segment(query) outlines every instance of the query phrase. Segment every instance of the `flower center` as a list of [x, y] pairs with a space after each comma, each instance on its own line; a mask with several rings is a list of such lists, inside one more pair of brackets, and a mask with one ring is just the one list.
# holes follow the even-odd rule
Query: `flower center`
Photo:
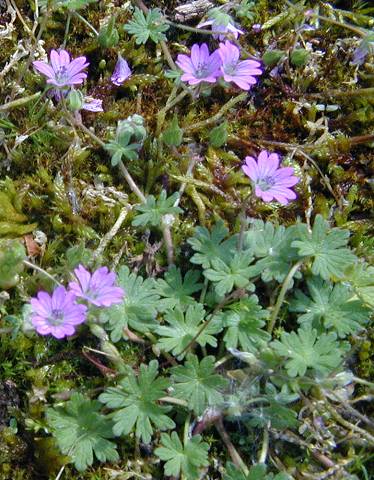
[[58, 83], [64, 86], [69, 79], [69, 75], [68, 75], [66, 66], [60, 66], [56, 72], [55, 74], [55, 78]]
[[64, 319], [64, 314], [63, 310], [59, 309], [53, 309], [50, 316], [48, 319], [50, 325], [57, 326], [62, 324]]
[[257, 181], [257, 185], [259, 186], [262, 191], [266, 191], [270, 189], [274, 186], [275, 182], [274, 178], [270, 176], [267, 176], [262, 178]]
[[208, 66], [204, 61], [203, 63], [199, 63], [195, 71], [195, 77], [198, 78], [204, 78], [208, 76], [209, 70]]
[[224, 70], [226, 74], [230, 75], [234, 75], [236, 71], [237, 63], [238, 62], [232, 62], [231, 64], [225, 65]]

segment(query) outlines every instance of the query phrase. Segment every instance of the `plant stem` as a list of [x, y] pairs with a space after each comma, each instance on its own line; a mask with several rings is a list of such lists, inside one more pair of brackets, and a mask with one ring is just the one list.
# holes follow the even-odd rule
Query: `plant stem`
[[[166, 222], [162, 222], [161, 228], [167, 253], [167, 258], [169, 266], [173, 265], [174, 259], [174, 251], [171, 232], [169, 226]], [[141, 203], [146, 203], [146, 198], [137, 185], [128, 171], [121, 159], [118, 163], [119, 169], [127, 182], [130, 188], [133, 192], [137, 196]], [[66, 113], [68, 118], [72, 125], [76, 125], [86, 133], [97, 143], [103, 148], [105, 149], [105, 143], [85, 126], [81, 122], [77, 122], [67, 111]]]
[[279, 312], [284, 300], [286, 293], [293, 278], [295, 274], [301, 266], [306, 259], [301, 259], [291, 268], [285, 279], [283, 283], [275, 305], [273, 308], [270, 318], [268, 328], [268, 332], [271, 334], [274, 328], [276, 320], [278, 316]]
[[327, 90], [323, 92], [315, 93], [308, 93], [304, 94], [305, 98], [309, 98], [340, 97], [364, 96], [370, 96], [374, 95], [374, 87], [365, 88], [354, 90], [349, 90], [345, 91], [337, 89]]
[[230, 354], [226, 355], [219, 360], [215, 362], [214, 367], [216, 369], [229, 360], [233, 358], [234, 357]]
[[185, 407], [188, 407], [188, 402], [182, 399], [172, 397], [168, 396], [164, 396], [166, 397], [159, 398], [159, 401], [168, 403]]
[[352, 31], [362, 37], [366, 36], [367, 32], [353, 25], [345, 23], [346, 22], [340, 22], [336, 20], [332, 19], [328, 17], [313, 13], [312, 13], [307, 17], [319, 18], [317, 19], [322, 20], [328, 23], [348, 29]]
[[42, 93], [40, 92], [36, 92], [35, 94], [20, 98], [17, 99], [9, 102], [2, 105], [0, 105], [0, 111], [4, 111], [19, 107], [39, 98], [40, 97]]
[[223, 423], [222, 418], [220, 418], [214, 422], [215, 426], [223, 441], [235, 466], [239, 469], [243, 471], [246, 476], [249, 474], [249, 470], [240, 456], [238, 452], [232, 443], [230, 438], [227, 432], [224, 427]]
[[173, 265], [174, 263], [174, 251], [172, 237], [170, 227], [162, 221], [162, 223], [161, 227], [164, 241], [166, 249], [168, 265], [169, 267]]
[[269, 433], [268, 426], [267, 426], [264, 428], [262, 445], [258, 461], [258, 463], [266, 463], [267, 453], [268, 455], [269, 443]]
[[106, 247], [109, 243], [114, 237], [117, 233], [125, 219], [130, 209], [129, 207], [124, 207], [121, 211], [116, 221], [110, 230], [105, 234], [101, 240], [99, 245], [93, 254], [92, 258], [90, 263], [94, 263], [96, 259], [98, 259], [102, 254]]
[[166, 113], [166, 112], [172, 108], [184, 98], [188, 93], [189, 92], [183, 91], [179, 94], [179, 95], [169, 102], [167, 102], [164, 108], [160, 110], [158, 114], [157, 115], [157, 125], [156, 134], [157, 138], [161, 133], [161, 130], [163, 125]]
[[227, 32], [221, 31], [213, 31], [208, 29], [200, 28], [193, 27], [177, 23], [174, 22], [167, 19], [165, 19], [165, 23], [176, 28], [187, 31], [195, 33], [213, 35], [223, 35], [227, 37], [232, 37], [232, 33], [225, 31]]
[[225, 104], [221, 108], [216, 114], [211, 117], [207, 119], [188, 126], [184, 128], [185, 132], [191, 132], [196, 131], [209, 126], [218, 122], [226, 112], [239, 103], [246, 99], [247, 95], [247, 92], [244, 92], [231, 99]]
[[356, 383], [364, 385], [370, 387], [372, 389], [374, 389], [374, 383], [360, 378], [355, 376], [354, 375], [353, 379]]
[[[244, 237], [245, 232], [248, 225], [248, 223], [246, 217], [246, 211], [247, 207], [251, 204], [253, 197], [252, 192], [248, 197], [244, 199], [242, 205], [241, 210], [239, 215], [240, 225], [240, 230], [238, 239], [237, 248], [239, 252], [243, 249]], [[248, 199], [248, 204], [247, 202]]]
[[190, 422], [191, 418], [191, 414], [190, 414], [188, 415], [187, 415], [184, 426], [183, 439], [184, 446], [186, 446], [188, 441], [189, 433]]
[[45, 276], [51, 280], [59, 286], [62, 286], [62, 284], [54, 277], [42, 268], [38, 266], [27, 260], [23, 260], [24, 265], [37, 271]]
[[71, 15], [72, 15], [70, 11], [69, 11], [67, 19], [65, 28], [63, 44], [62, 43], [62, 48], [65, 49], [69, 32], [71, 21]]
[[208, 326], [211, 321], [214, 317], [216, 313], [224, 307], [229, 302], [234, 299], [241, 298], [243, 295], [243, 289], [237, 289], [228, 295], [216, 306], [211, 314], [209, 319], [204, 322], [198, 331], [192, 339], [188, 344], [178, 355], [182, 355], [191, 348], [191, 346], [195, 343], [197, 339], [201, 334]]
[[99, 35], [99, 33], [93, 26], [90, 22], [89, 22], [82, 16], [76, 11], [73, 11], [75, 12], [71, 12], [83, 23], [97, 36]]
[[[133, 179], [130, 174], [121, 160], [118, 164], [119, 169], [125, 178], [131, 190], [136, 194], [138, 198], [142, 203], [146, 203], [146, 199], [144, 195], [140, 190]], [[72, 116], [69, 113], [65, 112], [70, 123], [76, 126], [82, 130], [96, 142], [100, 146], [105, 149], [106, 144], [82, 123], [78, 121]]]

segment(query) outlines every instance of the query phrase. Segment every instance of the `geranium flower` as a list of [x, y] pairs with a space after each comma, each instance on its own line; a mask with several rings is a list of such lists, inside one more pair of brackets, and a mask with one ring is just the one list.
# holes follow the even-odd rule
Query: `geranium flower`
[[219, 54], [217, 50], [210, 54], [208, 47], [204, 42], [202, 45], [194, 44], [191, 49], [191, 57], [180, 53], [177, 58], [176, 63], [184, 72], [180, 79], [187, 82], [191, 85], [195, 85], [202, 82], [215, 83], [217, 78], [221, 75], [220, 69], [221, 61]]
[[114, 272], [110, 272], [107, 267], [102, 267], [98, 269], [92, 274], [81, 265], [79, 267], [73, 270], [78, 281], [69, 283], [69, 288], [76, 296], [84, 299], [98, 307], [108, 307], [114, 304], [121, 303], [124, 296], [124, 291], [122, 288], [115, 286], [116, 276]]
[[101, 112], [103, 111], [102, 104], [102, 100], [100, 99], [96, 99], [92, 97], [88, 96], [85, 96], [83, 102], [81, 109], [92, 112]]
[[118, 59], [115, 68], [111, 77], [111, 80], [114, 85], [118, 86], [122, 85], [125, 81], [125, 80], [131, 76], [132, 72], [126, 60], [120, 55], [118, 55]]
[[87, 308], [85, 305], [77, 304], [75, 295], [71, 292], [67, 292], [63, 286], [58, 286], [51, 295], [43, 291], [38, 292], [37, 298], [31, 298], [30, 303], [33, 311], [31, 321], [37, 332], [42, 335], [52, 334], [55, 338], [59, 339], [75, 334], [75, 327], [85, 321]]
[[295, 170], [291, 167], [284, 167], [278, 168], [280, 161], [278, 154], [265, 151], [261, 151], [258, 157], [257, 162], [253, 157], [247, 156], [245, 159], [245, 165], [241, 166], [244, 172], [253, 182], [255, 186], [255, 195], [267, 203], [275, 199], [284, 206], [291, 200], [296, 199], [296, 194], [290, 188], [299, 182], [299, 178], [293, 175]]
[[224, 33], [229, 33], [236, 39], [238, 38], [239, 34], [243, 34], [244, 32], [236, 27], [233, 22], [231, 16], [225, 13], [221, 10], [217, 8], [214, 8], [209, 11], [210, 16], [207, 21], [200, 23], [196, 28], [203, 28], [211, 25], [212, 32], [222, 32], [218, 34], [213, 34], [213, 38], [221, 40], [224, 40], [226, 37]]
[[67, 87], [83, 83], [87, 76], [87, 74], [83, 71], [89, 64], [85, 56], [82, 56], [72, 60], [69, 53], [65, 50], [55, 51], [57, 50], [51, 50], [50, 55], [50, 61], [49, 63], [42, 61], [33, 61], [33, 68], [39, 72], [47, 78], [47, 83], [54, 85], [59, 88]]
[[260, 68], [261, 64], [259, 62], [252, 60], [247, 60], [239, 61], [240, 52], [238, 47], [227, 41], [224, 43], [220, 43], [220, 46], [218, 50], [222, 63], [220, 68], [222, 72], [225, 81], [234, 83], [243, 90], [249, 90], [257, 81], [255, 76], [263, 74]]

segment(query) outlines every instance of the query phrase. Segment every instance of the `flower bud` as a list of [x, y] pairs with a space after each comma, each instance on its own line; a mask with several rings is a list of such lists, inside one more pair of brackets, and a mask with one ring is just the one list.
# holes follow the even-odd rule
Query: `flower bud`
[[68, 107], [72, 112], [77, 111], [81, 109], [84, 103], [84, 98], [82, 93], [78, 90], [79, 91], [72, 89], [69, 93], [67, 97]]

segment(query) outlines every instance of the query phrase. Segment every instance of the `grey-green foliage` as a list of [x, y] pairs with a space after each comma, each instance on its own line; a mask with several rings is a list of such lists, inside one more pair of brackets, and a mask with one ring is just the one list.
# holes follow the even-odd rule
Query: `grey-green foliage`
[[201, 332], [195, 340], [201, 346], [209, 345], [214, 347], [218, 345], [215, 335], [223, 329], [219, 323], [212, 321], [202, 330], [202, 328], [205, 324], [205, 311], [203, 305], [196, 302], [188, 307], [184, 313], [178, 306], [168, 311], [164, 316], [165, 325], [158, 326], [155, 330], [160, 337], [156, 345], [164, 351], [171, 352], [175, 356], [182, 359], [186, 353], [185, 349], [200, 331]]
[[195, 435], [185, 440], [183, 445], [176, 432], [172, 432], [171, 435], [165, 434], [161, 434], [161, 446], [155, 449], [155, 453], [161, 460], [165, 461], [164, 470], [166, 476], [170, 476], [179, 477], [181, 473], [187, 480], [198, 480], [200, 467], [209, 466], [208, 456], [209, 446], [206, 442], [202, 442], [201, 435]]
[[244, 473], [231, 463], [226, 464], [226, 472], [224, 475], [223, 480], [291, 480], [291, 477], [287, 473], [283, 472], [276, 474], [271, 473], [267, 474], [267, 466], [264, 464], [257, 464], [250, 467], [248, 474]]
[[176, 201], [179, 197], [179, 193], [177, 191], [168, 198], [165, 190], [162, 190], [158, 198], [157, 199], [152, 195], [147, 196], [145, 203], [136, 206], [136, 210], [141, 213], [135, 216], [132, 225], [137, 226], [161, 226], [163, 219], [161, 218], [165, 215], [174, 215], [184, 212], [180, 207], [174, 205]]
[[268, 310], [264, 310], [259, 303], [257, 295], [252, 295], [232, 304], [221, 313], [217, 315], [225, 328], [225, 333], [223, 340], [227, 348], [241, 348], [243, 351], [256, 353], [259, 347], [263, 346], [269, 341], [271, 337], [264, 329], [265, 321], [269, 316]]
[[191, 295], [202, 289], [202, 283], [197, 282], [200, 278], [200, 273], [195, 270], [191, 270], [187, 271], [183, 279], [180, 269], [172, 265], [166, 273], [165, 271], [164, 277], [156, 280], [155, 285], [155, 289], [160, 296], [161, 297], [160, 304], [163, 311], [171, 309], [177, 306], [182, 310], [186, 309], [188, 305], [193, 304], [195, 301]]
[[159, 296], [152, 279], [143, 279], [142, 277], [130, 272], [128, 267], [122, 266], [118, 273], [118, 285], [124, 289], [125, 295], [122, 303], [103, 310], [100, 315], [101, 322], [107, 323], [107, 328], [112, 332], [110, 334], [112, 341], [117, 342], [124, 336], [124, 328], [128, 327], [140, 332], [149, 332], [157, 326], [155, 319], [159, 308]]
[[138, 114], [133, 114], [125, 119], [118, 122], [117, 131], [119, 135], [127, 133], [134, 137], [136, 141], [142, 144], [147, 137], [147, 133], [144, 121], [144, 117]]
[[[291, 247], [292, 241], [297, 239], [297, 231], [294, 226], [286, 227], [279, 225], [277, 226], [270, 222], [264, 222], [261, 220], [254, 220], [245, 235], [245, 246], [252, 251], [254, 256], [259, 259], [256, 263], [257, 270], [264, 282], [275, 280], [279, 282], [283, 282], [293, 263], [300, 258], [296, 248]], [[300, 278], [299, 272], [295, 278]]]
[[226, 387], [228, 382], [219, 374], [215, 372], [215, 358], [211, 356], [204, 357], [200, 362], [196, 355], [189, 354], [183, 366], [175, 366], [171, 370], [173, 384], [173, 396], [187, 401], [189, 409], [193, 410], [196, 415], [201, 415], [207, 407], [215, 406], [223, 403], [223, 397], [222, 390]]
[[350, 231], [337, 228], [330, 228], [321, 215], [317, 215], [314, 222], [312, 232], [310, 232], [306, 224], [297, 224], [298, 235], [300, 239], [292, 242], [291, 246], [298, 250], [298, 254], [302, 257], [310, 257], [312, 260], [312, 273], [315, 275], [320, 275], [323, 279], [328, 280], [331, 278], [340, 279], [344, 277], [346, 269], [356, 262], [357, 258], [347, 246]]
[[310, 296], [305, 295], [302, 291], [298, 290], [295, 293], [295, 298], [290, 305], [290, 311], [302, 313], [298, 318], [298, 323], [307, 324], [323, 332], [323, 326], [328, 330], [332, 330], [336, 332], [340, 338], [345, 338], [348, 334], [353, 334], [363, 329], [364, 324], [368, 322], [370, 314], [370, 309], [364, 306], [361, 300], [354, 297], [354, 292], [346, 285], [342, 283], [334, 285], [319, 278], [315, 277], [307, 281], [308, 290]]
[[125, 379], [121, 380], [117, 386], [107, 388], [106, 391], [99, 396], [99, 400], [109, 408], [115, 411], [113, 418], [114, 421], [113, 432], [116, 436], [126, 435], [132, 431], [135, 426], [136, 436], [146, 443], [150, 442], [154, 429], [159, 430], [163, 430], [170, 429], [175, 427], [175, 422], [166, 414], [171, 411], [171, 406], [161, 406], [158, 402], [160, 398], [166, 396], [166, 390], [170, 385], [170, 381], [162, 377], [158, 377], [158, 361], [152, 360], [147, 367], [143, 363], [140, 367], [140, 372], [137, 378], [133, 371], [129, 371], [128, 375]]
[[178, 118], [176, 114], [175, 114], [172, 121], [171, 122], [167, 129], [163, 132], [162, 137], [163, 142], [167, 145], [170, 146], [176, 146], [176, 147], [180, 146], [183, 140], [183, 129], [179, 127]]
[[301, 376], [305, 375], [309, 368], [320, 374], [326, 374], [330, 372], [339, 365], [342, 359], [343, 351], [336, 339], [337, 337], [335, 333], [328, 333], [318, 334], [317, 330], [309, 327], [304, 327], [295, 332], [288, 333], [283, 331], [281, 335], [281, 340], [274, 340], [271, 344], [275, 351], [281, 356], [285, 358], [285, 366], [288, 374], [292, 377]]
[[236, 15], [240, 18], [242, 18], [246, 19], [250, 21], [253, 21], [255, 16], [254, 9], [255, 11], [255, 2], [250, 0], [241, 0], [240, 4], [235, 5], [234, 7]]
[[116, 137], [115, 140], [110, 141], [105, 145], [105, 149], [111, 154], [111, 162], [112, 166], [116, 166], [122, 159], [123, 157], [129, 160], [134, 160], [138, 158], [138, 151], [141, 147], [141, 144], [137, 143], [130, 143], [131, 137], [131, 133], [127, 131], [122, 131], [117, 129]]
[[149, 38], [156, 43], [166, 39], [165, 32], [169, 29], [169, 25], [165, 21], [159, 8], [150, 9], [146, 15], [138, 8], [136, 6], [132, 18], [124, 27], [124, 30], [135, 36], [136, 44], [145, 44]]
[[116, 46], [119, 41], [119, 33], [115, 25], [116, 20], [116, 16], [114, 14], [109, 20], [107, 24], [101, 27], [98, 37], [98, 41], [101, 47], [106, 48], [112, 48]]
[[253, 283], [249, 280], [257, 274], [257, 269], [250, 265], [253, 260], [252, 251], [244, 251], [239, 252], [233, 253], [232, 257], [225, 261], [220, 258], [215, 258], [211, 260], [211, 268], [204, 270], [204, 276], [208, 279], [213, 282], [217, 295], [221, 297], [230, 292], [235, 288], [244, 288], [249, 291], [253, 291], [255, 287]]
[[196, 227], [194, 236], [187, 240], [195, 252], [190, 261], [195, 264], [201, 265], [205, 270], [212, 266], [212, 261], [218, 258], [224, 261], [229, 260], [232, 255], [232, 251], [236, 246], [236, 238], [232, 236], [228, 238], [228, 230], [224, 225], [223, 221], [219, 220], [213, 227], [211, 231], [204, 227]]
[[114, 437], [112, 430], [113, 424], [111, 420], [99, 413], [102, 405], [97, 401], [92, 400], [85, 398], [81, 393], [74, 393], [69, 401], [63, 407], [47, 408], [47, 420], [57, 441], [58, 446], [63, 454], [69, 456], [78, 470], [84, 470], [93, 463], [94, 456], [100, 461], [115, 461], [119, 460], [119, 456], [116, 450], [116, 445], [109, 440]]
[[360, 299], [372, 308], [374, 308], [374, 267], [364, 262], [360, 262], [347, 270], [345, 276], [345, 281], [349, 282], [356, 294]]
[[270, 382], [266, 382], [262, 395], [263, 403], [262, 405], [255, 405], [248, 411], [249, 417], [248, 424], [255, 427], [263, 427], [270, 426], [277, 429], [283, 430], [287, 428], [296, 428], [299, 423], [297, 419], [297, 412], [289, 405], [299, 399], [299, 395], [296, 393], [290, 393], [286, 385], [283, 385], [281, 392]]

